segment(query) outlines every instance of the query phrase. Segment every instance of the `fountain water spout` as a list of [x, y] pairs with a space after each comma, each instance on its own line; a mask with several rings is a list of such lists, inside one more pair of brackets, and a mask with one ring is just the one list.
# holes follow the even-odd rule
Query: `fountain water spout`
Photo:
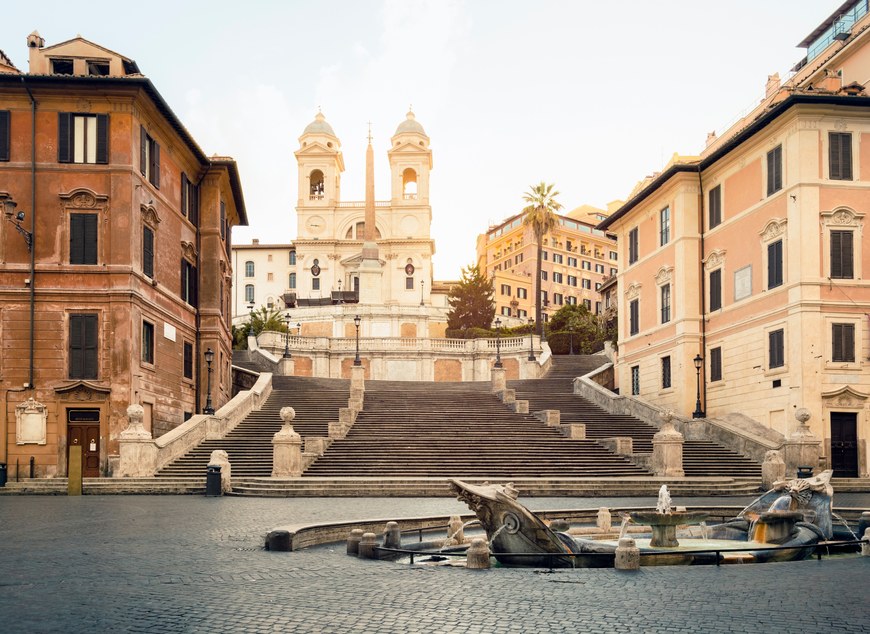
[[658, 496], [658, 500], [656, 509], [659, 514], [670, 515], [672, 511], [672, 500], [666, 485], [663, 484], [660, 488]]

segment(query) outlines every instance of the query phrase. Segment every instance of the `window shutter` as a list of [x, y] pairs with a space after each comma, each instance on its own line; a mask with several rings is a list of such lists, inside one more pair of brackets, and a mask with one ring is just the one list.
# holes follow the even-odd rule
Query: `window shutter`
[[151, 153], [151, 182], [158, 190], [160, 186], [160, 146], [156, 142], [152, 142]]
[[72, 136], [73, 134], [72, 115], [69, 113], [59, 113], [58, 118], [58, 162], [65, 163], [72, 161], [72, 153], [74, 145]]
[[833, 132], [829, 134], [829, 177], [833, 180], [852, 180], [851, 133], [835, 133]]
[[98, 351], [97, 347], [98, 339], [98, 320], [96, 315], [86, 315], [84, 321], [84, 333], [83, 378], [97, 378], [98, 374]]
[[768, 245], [768, 280], [767, 285], [768, 289], [774, 288], [781, 285], [783, 281], [782, 241], [780, 240]]
[[83, 214], [70, 214], [70, 254], [69, 256], [70, 264], [80, 264], [84, 263], [84, 253], [83, 249], [84, 243], [84, 229]]
[[841, 161], [841, 178], [844, 180], [852, 180], [852, 169], [851, 134], [845, 133], [840, 136], [842, 138], [840, 151]]
[[831, 231], [830, 240], [831, 277], [841, 279], [851, 279], [853, 276], [853, 235], [851, 231]]
[[181, 212], [183, 216], [188, 216], [188, 194], [189, 182], [186, 174], [182, 173], [181, 176]]
[[81, 378], [83, 365], [83, 330], [84, 328], [82, 315], [71, 315], [69, 323], [69, 374], [70, 378]]
[[69, 325], [69, 374], [70, 378], [84, 379], [97, 378], [98, 344], [98, 315], [71, 315]]
[[143, 227], [143, 271], [145, 275], [152, 278], [154, 277], [153, 268], [153, 262], [154, 248], [153, 250], [154, 235], [153, 231], [147, 227]]
[[109, 119], [107, 114], [98, 114], [96, 118], [97, 128], [96, 162], [99, 164], [108, 164], [108, 145], [109, 141], [108, 128]]
[[10, 111], [0, 111], [0, 161], [10, 161]]
[[849, 362], [854, 362], [855, 360], [854, 324], [843, 324], [843, 360]]
[[721, 361], [721, 347], [710, 349], [710, 381], [716, 381], [721, 380], [722, 376]]
[[721, 269], [711, 272], [709, 277], [710, 287], [709, 293], [710, 293], [709, 307], [710, 311], [718, 310], [722, 307], [721, 296]]
[[83, 221], [83, 264], [97, 264], [97, 214], [81, 214]]
[[147, 152], [148, 136], [144, 127], [145, 126], [140, 126], [140, 173], [144, 176], [147, 172]]
[[194, 226], [198, 226], [200, 197], [199, 199], [199, 188], [197, 185], [191, 184], [189, 193], [190, 199], [190, 204], [189, 217], [191, 222]]

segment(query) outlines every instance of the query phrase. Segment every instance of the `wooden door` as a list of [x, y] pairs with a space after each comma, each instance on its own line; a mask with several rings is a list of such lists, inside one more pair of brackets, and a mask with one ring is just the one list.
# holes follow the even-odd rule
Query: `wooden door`
[[857, 413], [831, 412], [831, 461], [834, 477], [858, 477]]
[[69, 409], [68, 414], [68, 446], [82, 446], [82, 477], [100, 477], [100, 433], [99, 410], [93, 409]]

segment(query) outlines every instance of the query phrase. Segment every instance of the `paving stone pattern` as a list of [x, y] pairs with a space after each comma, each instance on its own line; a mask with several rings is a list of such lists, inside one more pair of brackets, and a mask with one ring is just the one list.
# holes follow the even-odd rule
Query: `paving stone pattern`
[[[403, 566], [346, 557], [343, 544], [292, 553], [272, 553], [261, 550], [264, 533], [277, 525], [360, 518], [390, 518], [466, 512], [465, 505], [450, 499], [267, 499], [125, 496], [48, 497], [19, 496], [0, 499], [0, 626], [3, 632], [326, 632], [330, 633], [725, 632], [870, 632], [870, 606], [866, 598], [870, 558], [840, 558], [759, 566], [645, 568], [636, 573], [607, 570], [545, 570], [499, 569], [481, 571]], [[541, 498], [526, 501], [532, 509], [650, 505], [654, 500]], [[870, 496], [841, 496], [841, 505], [868, 508]], [[691, 505], [714, 501], [680, 499], [677, 503]]]

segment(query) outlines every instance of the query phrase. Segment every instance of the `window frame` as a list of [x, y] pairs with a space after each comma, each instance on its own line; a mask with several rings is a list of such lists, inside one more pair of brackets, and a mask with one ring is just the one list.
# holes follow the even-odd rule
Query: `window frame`
[[670, 206], [668, 205], [661, 209], [659, 213], [659, 224], [660, 242], [659, 246], [666, 246], [670, 241], [671, 232], [670, 219]]
[[785, 350], [785, 331], [784, 327], [778, 327], [767, 331], [768, 344], [767, 349], [767, 367], [768, 371], [782, 370], [786, 367]]
[[[69, 378], [76, 380], [90, 380], [99, 378], [100, 328], [98, 313], [70, 313], [68, 317], [67, 336], [67, 346], [68, 360], [67, 369]], [[74, 330], [79, 330], [82, 342], [80, 346], [74, 347]], [[88, 343], [89, 334], [93, 334], [93, 341]], [[94, 371], [88, 371], [92, 367]]]
[[[722, 286], [723, 270], [721, 267], [708, 271], [708, 312], [712, 313], [723, 309], [723, 290]], [[716, 284], [714, 286], [714, 280], [716, 280]], [[716, 300], [714, 305], [714, 299]]]
[[153, 228], [147, 224], [143, 224], [142, 229], [142, 271], [145, 276], [154, 279], [155, 261], [155, 232]]
[[251, 260], [246, 260], [245, 263], [245, 273], [244, 278], [255, 278], [255, 263]]
[[710, 382], [717, 382], [723, 380], [722, 367], [722, 350], [720, 345], [709, 350], [710, 368]]
[[722, 187], [720, 183], [708, 191], [708, 230], [711, 230], [718, 226], [722, 223]]
[[639, 309], [639, 298], [634, 298], [629, 301], [629, 336], [634, 336], [638, 334], [640, 329], [639, 318], [640, 314]]
[[[855, 323], [849, 322], [833, 322], [831, 325], [831, 363], [850, 363], [854, 364], [856, 361], [856, 330]], [[838, 337], [838, 330], [841, 330]], [[838, 351], [841, 358], [838, 358]]]
[[661, 377], [661, 389], [664, 390], [672, 389], [672, 378], [671, 355], [660, 357]]
[[154, 323], [148, 320], [143, 318], [142, 322], [140, 346], [140, 363], [149, 366], [155, 366], [156, 346], [156, 340], [155, 335], [156, 329]]
[[661, 324], [668, 324], [671, 320], [671, 298], [672, 296], [670, 283], [666, 283], [660, 286], [660, 314]]
[[767, 280], [767, 289], [770, 290], [784, 285], [784, 240], [781, 238], [766, 244], [767, 257], [766, 258]]
[[140, 173], [149, 183], [157, 189], [160, 189], [160, 146], [154, 138], [149, 135], [144, 125], [140, 125]]
[[637, 262], [639, 258], [639, 228], [634, 226], [628, 233], [628, 264], [631, 265]]
[[[851, 132], [828, 131], [828, 175], [830, 180], [850, 181], [854, 180], [852, 142], [852, 136]], [[834, 139], [838, 139], [835, 144]]]
[[783, 167], [782, 144], [780, 144], [767, 152], [767, 184], [766, 195], [770, 196], [782, 190], [783, 188]]
[[182, 361], [183, 359], [182, 375], [185, 380], [193, 381], [194, 377], [193, 348], [193, 343], [187, 341], [183, 341], [183, 350]]
[[[109, 164], [109, 114], [65, 112], [58, 112], [58, 150], [57, 163], [86, 164]], [[93, 139], [94, 143], [93, 154], [93, 160], [89, 160], [90, 148], [87, 142], [90, 135], [89, 130], [91, 120], [93, 124]], [[81, 134], [76, 134], [77, 120], [81, 120], [83, 130]], [[81, 147], [82, 160], [76, 160], [80, 143]]]
[[69, 250], [68, 259], [70, 265], [94, 266], [99, 264], [99, 212], [85, 210], [69, 212]]
[[[829, 232], [829, 277], [832, 279], [855, 279], [855, 232], [850, 229], [831, 229]], [[849, 237], [848, 244], [848, 259], [846, 259], [844, 244], [841, 240], [847, 236]], [[835, 249], [839, 250], [839, 257], [835, 257]]]
[[640, 380], [639, 365], [635, 365], [630, 367], [631, 387], [631, 395], [636, 396], [640, 395]]

